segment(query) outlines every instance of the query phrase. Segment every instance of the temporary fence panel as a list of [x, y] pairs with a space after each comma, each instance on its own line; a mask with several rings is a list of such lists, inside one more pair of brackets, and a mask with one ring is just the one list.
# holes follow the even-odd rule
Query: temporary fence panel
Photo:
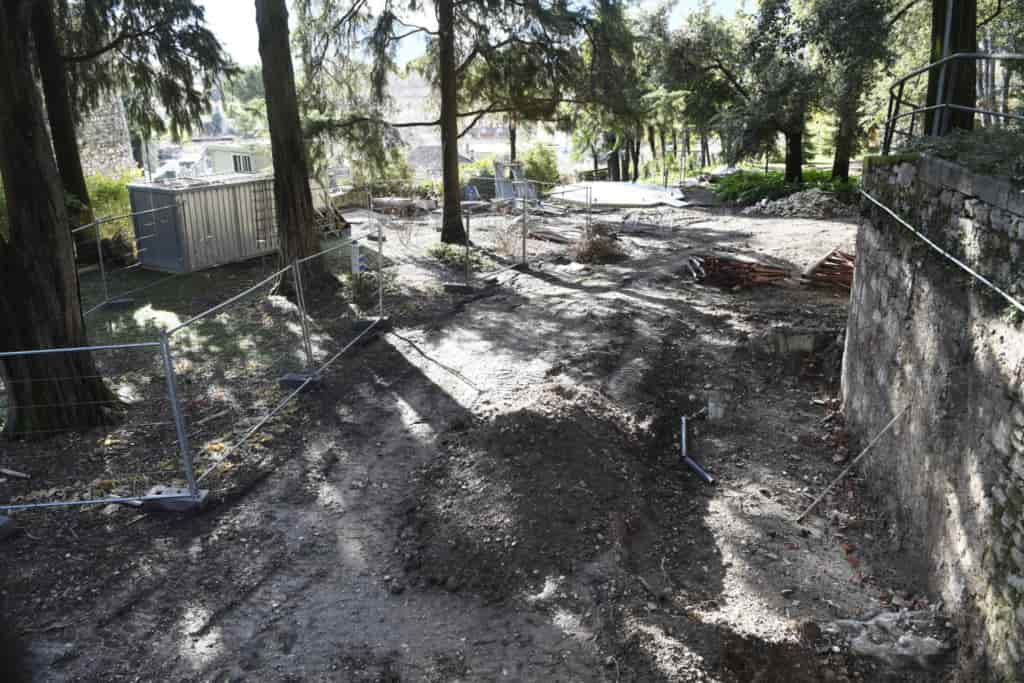
[[[173, 376], [167, 374], [170, 366], [159, 341], [142, 343], [2, 353], [0, 362], [19, 365], [19, 372], [10, 372], [0, 387], [0, 417], [8, 419], [20, 412], [31, 412], [36, 422], [14, 432], [25, 439], [11, 441], [0, 453], [0, 511], [118, 502], [143, 502], [153, 488], [184, 488], [187, 492], [194, 479], [187, 446], [177, 420], [176, 403], [172, 398]], [[96, 393], [88, 400], [69, 402], [61, 391], [70, 383], [100, 381], [106, 388], [106, 394]], [[68, 355], [90, 353], [96, 374], [63, 376], [48, 368], [72, 366]], [[106, 425], [86, 430], [72, 420], [61, 419], [75, 410], [102, 414]]]
[[[174, 213], [173, 229], [159, 232], [158, 237], [147, 238], [152, 242], [140, 256], [142, 267], [177, 273], [192, 272], [273, 253], [278, 247], [272, 176], [237, 175], [155, 182], [130, 183], [128, 187], [133, 212], [177, 202], [181, 209]], [[135, 231], [138, 239], [147, 234], [146, 221], [135, 220]]]

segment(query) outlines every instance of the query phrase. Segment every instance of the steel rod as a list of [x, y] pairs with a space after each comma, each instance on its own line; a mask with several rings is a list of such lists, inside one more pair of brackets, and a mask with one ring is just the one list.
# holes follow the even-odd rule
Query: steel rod
[[304, 287], [298, 262], [297, 259], [293, 261], [293, 274], [296, 291], [296, 300], [299, 311], [300, 319], [300, 326], [304, 351], [306, 358], [306, 368], [312, 368], [314, 363], [307, 317], [307, 311], [304, 296]]
[[166, 384], [177, 436], [184, 474], [190, 494], [194, 498], [198, 498], [198, 488], [184, 418], [178, 398], [176, 377], [171, 354], [168, 333], [162, 332], [160, 338], [161, 353], [165, 372]]
[[75, 347], [64, 347], [48, 349], [40, 349], [17, 351], [0, 352], [0, 358], [11, 357], [26, 355], [36, 355], [60, 353], [87, 352], [101, 350], [110, 350], [136, 348], [145, 348], [160, 347], [160, 342], [140, 342], [133, 343], [102, 345]]
[[168, 329], [166, 333], [170, 336], [187, 326], [197, 321], [223, 309], [264, 286], [271, 281], [280, 277], [290, 269], [291, 264], [265, 278], [259, 282], [238, 294], [186, 320], [186, 321]]
[[860, 460], [864, 458], [875, 444], [880, 440], [883, 435], [887, 433], [900, 417], [910, 408], [909, 403], [904, 409], [891, 419], [889, 423], [879, 432], [854, 460], [849, 463], [840, 473], [822, 492], [801, 514], [795, 521], [798, 523], [802, 522], [806, 517], [824, 498], [847, 474]]
[[930, 239], [915, 228], [878, 200], [863, 190], [859, 190], [861, 194], [870, 201], [888, 214], [898, 222], [916, 235], [936, 251], [986, 285], [997, 293], [1018, 310], [1024, 313], [1024, 304], [1016, 299], [985, 277], [940, 247]]
[[141, 496], [111, 497], [72, 501], [29, 503], [6, 505], [0, 505], [0, 511], [11, 511], [33, 509], [80, 506], [100, 504], [127, 503], [135, 503], [153, 500], [167, 500], [194, 499], [193, 494], [181, 495]]

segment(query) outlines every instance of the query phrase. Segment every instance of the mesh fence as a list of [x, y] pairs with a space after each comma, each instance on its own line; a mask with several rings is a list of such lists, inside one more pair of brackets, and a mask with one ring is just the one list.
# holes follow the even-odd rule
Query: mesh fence
[[[76, 505], [92, 501], [109, 502], [113, 499], [142, 499], [153, 486], [185, 486], [188, 478], [183, 467], [161, 347], [157, 342], [144, 344], [95, 347], [82, 350], [55, 350], [5, 353], [6, 378], [0, 387], [0, 413], [8, 422], [5, 426], [12, 438], [0, 452], [0, 505], [5, 510], [44, 505]], [[81, 425], [97, 423], [104, 426], [85, 429]]]

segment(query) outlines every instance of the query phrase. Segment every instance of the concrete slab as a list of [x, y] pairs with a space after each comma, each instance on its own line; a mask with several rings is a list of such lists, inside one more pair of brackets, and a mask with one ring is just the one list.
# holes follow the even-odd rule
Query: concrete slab
[[548, 196], [548, 201], [565, 203], [577, 206], [586, 206], [589, 188], [593, 208], [646, 208], [660, 206], [683, 208], [689, 205], [677, 190], [655, 185], [636, 184], [627, 182], [593, 181], [555, 187]]

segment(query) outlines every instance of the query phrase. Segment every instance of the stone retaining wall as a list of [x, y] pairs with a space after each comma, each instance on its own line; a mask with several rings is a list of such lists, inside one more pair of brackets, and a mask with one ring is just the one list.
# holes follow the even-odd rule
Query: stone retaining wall
[[[857, 242], [857, 258], [843, 369], [844, 406], [851, 434], [863, 445], [906, 405], [912, 407], [867, 460], [865, 470], [880, 505], [893, 523], [893, 547], [928, 586], [942, 596], [962, 631], [961, 657], [964, 680], [1024, 680], [1024, 405], [1020, 387], [1024, 371], [1024, 329], [1019, 312], [876, 207], [866, 203]], [[1024, 195], [1008, 181], [978, 176], [942, 159], [910, 158], [870, 159], [865, 174], [865, 190], [948, 251], [1020, 299], [1024, 299]]]

